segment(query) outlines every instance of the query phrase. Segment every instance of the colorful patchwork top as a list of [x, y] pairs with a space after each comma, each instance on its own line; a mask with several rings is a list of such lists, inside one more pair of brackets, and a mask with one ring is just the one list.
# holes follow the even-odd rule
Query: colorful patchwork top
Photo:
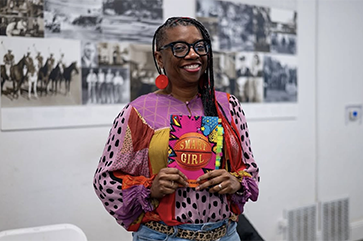
[[[117, 222], [129, 231], [137, 231], [141, 223], [152, 221], [162, 221], [170, 226], [186, 223], [193, 223], [197, 224], [209, 222], [215, 222], [226, 219], [237, 220], [238, 215], [243, 212], [243, 207], [248, 200], [256, 201], [258, 196], [259, 170], [254, 160], [250, 144], [249, 134], [245, 117], [238, 100], [234, 96], [221, 92], [216, 92], [216, 98], [227, 117], [228, 121], [233, 122], [239, 137], [242, 148], [242, 160], [244, 169], [231, 173], [241, 181], [243, 191], [230, 195], [221, 195], [217, 193], [212, 194], [205, 190], [197, 191], [193, 188], [187, 187], [180, 187], [173, 193], [158, 200], [150, 198], [150, 187], [159, 170], [167, 166], [170, 125], [170, 115], [188, 115], [203, 116], [204, 112], [201, 98], [197, 96], [190, 101], [185, 103], [171, 96], [153, 93], [141, 96], [126, 106], [118, 115], [114, 121], [106, 144], [94, 177], [94, 189], [109, 213], [115, 218]], [[228, 172], [228, 165], [224, 165]]]

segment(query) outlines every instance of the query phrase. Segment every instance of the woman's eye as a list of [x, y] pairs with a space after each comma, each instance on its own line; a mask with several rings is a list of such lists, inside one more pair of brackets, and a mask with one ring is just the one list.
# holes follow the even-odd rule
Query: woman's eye
[[186, 47], [185, 45], [175, 45], [174, 47], [174, 51], [178, 52], [182, 52], [185, 51]]
[[198, 51], [205, 51], [206, 48], [205, 48], [204, 44], [200, 44], [202, 45], [197, 45], [196, 48]]

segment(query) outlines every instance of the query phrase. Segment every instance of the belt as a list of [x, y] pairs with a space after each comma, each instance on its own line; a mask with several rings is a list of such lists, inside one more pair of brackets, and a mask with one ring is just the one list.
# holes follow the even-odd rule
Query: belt
[[[183, 229], [178, 229], [177, 231], [176, 237], [177, 237], [190, 240], [201, 241], [211, 241], [216, 240], [224, 236], [225, 236], [227, 228], [226, 224], [225, 224], [220, 227], [216, 228], [212, 230], [206, 231], [201, 230], [195, 231]], [[172, 226], [168, 226], [158, 222], [153, 221], [149, 221], [151, 222], [144, 223], [145, 226], [156, 231], [167, 235], [171, 235], [174, 233], [174, 229]]]

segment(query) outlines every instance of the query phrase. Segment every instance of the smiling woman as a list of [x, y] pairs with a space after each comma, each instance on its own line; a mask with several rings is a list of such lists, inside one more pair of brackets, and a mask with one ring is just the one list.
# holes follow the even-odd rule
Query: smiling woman
[[[244, 113], [237, 99], [232, 95], [214, 90], [213, 56], [210, 36], [204, 26], [195, 19], [179, 17], [174, 17], [169, 19], [155, 31], [153, 42], [153, 52], [155, 65], [160, 75], [156, 80], [156, 85], [161, 88], [155, 92], [141, 96], [130, 103], [118, 114], [109, 133], [109, 137], [95, 174], [94, 183], [95, 191], [109, 213], [116, 219], [118, 223], [129, 231], [133, 231], [134, 240], [221, 240], [240, 240], [236, 231], [236, 222], [248, 200], [256, 201], [258, 196], [259, 170], [254, 160], [249, 138], [249, 133]], [[196, 187], [189, 187], [187, 178], [180, 169], [168, 167], [170, 128], [171, 115], [192, 116], [211, 116], [218, 117], [223, 128], [224, 143], [219, 168], [207, 170], [198, 178]], [[209, 136], [204, 142], [213, 142], [213, 136]]]

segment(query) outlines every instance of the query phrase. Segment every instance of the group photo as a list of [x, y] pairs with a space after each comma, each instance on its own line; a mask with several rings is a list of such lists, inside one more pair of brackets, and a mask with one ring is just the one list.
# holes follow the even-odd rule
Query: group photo
[[10, 38], [0, 37], [0, 47], [1, 83], [1, 106], [4, 107], [68, 105], [76, 105], [81, 103], [80, 61], [80, 45], [79, 41], [67, 40], [51, 40], [31, 38]]

